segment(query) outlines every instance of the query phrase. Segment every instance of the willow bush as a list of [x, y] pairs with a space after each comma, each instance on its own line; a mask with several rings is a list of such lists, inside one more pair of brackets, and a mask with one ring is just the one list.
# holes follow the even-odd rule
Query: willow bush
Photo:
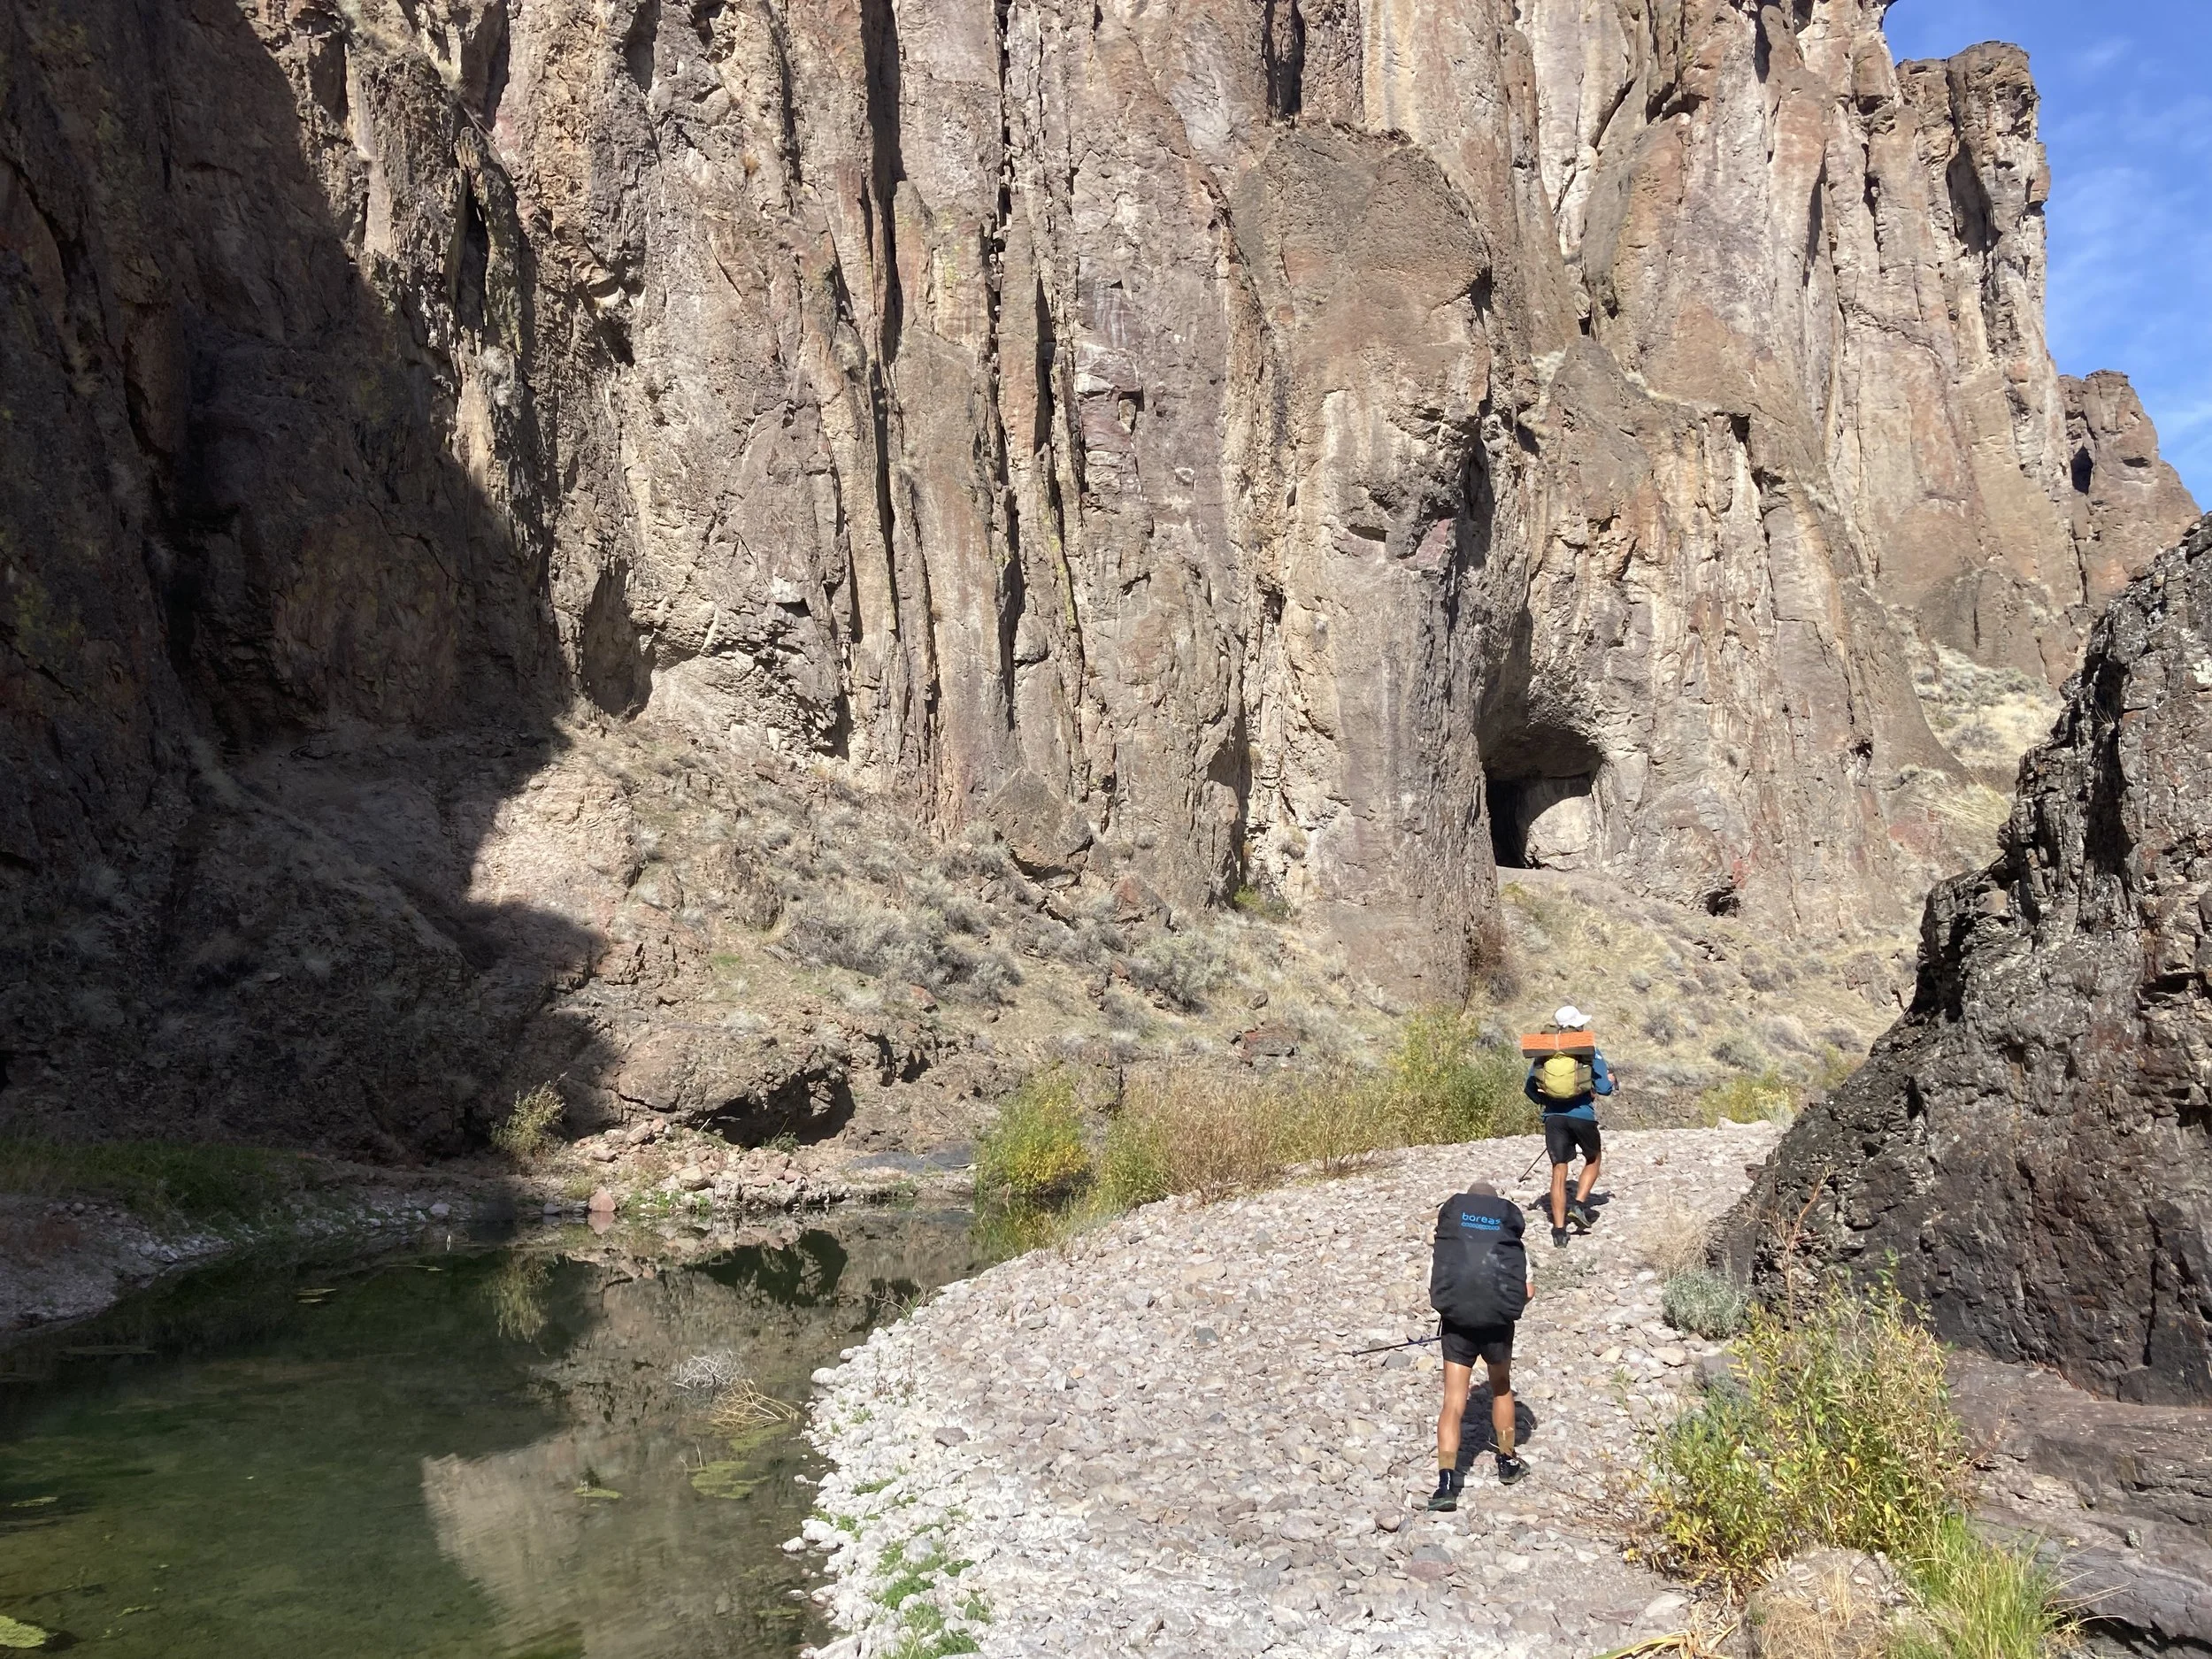
[[1737, 1346], [1740, 1362], [1737, 1381], [1709, 1393], [1664, 1432], [1655, 1447], [1647, 1481], [1659, 1553], [1684, 1574], [1744, 1591], [1763, 1579], [1775, 1563], [1806, 1548], [1830, 1545], [1916, 1560], [1930, 1552], [1947, 1522], [1960, 1512], [1970, 1486], [1963, 1429], [1949, 1408], [1941, 1349], [1893, 1286], [1886, 1284], [1865, 1294], [1832, 1286], [1794, 1310], [1754, 1307]]
[[1011, 1210], [1057, 1204], [1071, 1197], [1091, 1184], [1094, 1171], [1072, 1076], [1056, 1068], [1028, 1079], [1008, 1102], [978, 1148], [976, 1182], [980, 1197]]
[[2026, 1543], [1993, 1543], [1975, 1531], [1967, 1516], [1975, 1488], [1964, 1429], [1949, 1407], [1941, 1348], [1890, 1282], [1863, 1293], [1832, 1284], [1792, 1307], [1750, 1309], [1733, 1376], [1686, 1411], [1656, 1441], [1646, 1476], [1655, 1556], [1677, 1571], [1741, 1594], [1765, 1579], [1780, 1562], [1812, 1548], [1839, 1548], [1886, 1555], [1901, 1568], [1919, 1606], [1890, 1626], [1889, 1659], [2054, 1659], [2074, 1649], [2076, 1627], [2059, 1584]]

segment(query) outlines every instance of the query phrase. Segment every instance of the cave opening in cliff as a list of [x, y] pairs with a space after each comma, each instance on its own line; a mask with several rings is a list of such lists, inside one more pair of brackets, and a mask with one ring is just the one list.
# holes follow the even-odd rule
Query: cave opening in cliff
[[1507, 732], [1486, 746], [1485, 797], [1494, 861], [1500, 869], [1574, 868], [1594, 858], [1599, 849], [1599, 825], [1594, 787], [1603, 757], [1584, 736], [1558, 727], [1525, 726]]

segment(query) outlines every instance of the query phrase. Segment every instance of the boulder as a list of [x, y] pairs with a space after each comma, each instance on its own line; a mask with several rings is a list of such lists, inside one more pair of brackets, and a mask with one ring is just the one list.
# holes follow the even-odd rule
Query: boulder
[[2212, 1404], [2212, 517], [2123, 591], [2097, 626], [2049, 741], [2025, 758], [1996, 862], [1936, 888], [1926, 906], [1913, 1003], [1855, 1075], [1801, 1115], [1724, 1229], [1723, 1251], [1769, 1291], [1801, 1268], [1886, 1272], [1929, 1310], [1939, 1334], [2003, 1360], [2046, 1363], [2091, 1392], [2143, 1402]]

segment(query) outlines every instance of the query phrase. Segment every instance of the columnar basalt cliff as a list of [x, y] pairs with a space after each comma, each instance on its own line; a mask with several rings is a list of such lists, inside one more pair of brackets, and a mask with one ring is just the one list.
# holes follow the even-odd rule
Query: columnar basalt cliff
[[1773, 1279], [1793, 1256], [1874, 1272], [1889, 1265], [1946, 1336], [2004, 1358], [2048, 1364], [2097, 1392], [2158, 1403], [2212, 1403], [2212, 518], [2116, 599], [2097, 626], [2050, 742], [2029, 755], [1997, 862], [1939, 887], [1927, 909], [1913, 1007], [1844, 1087], [1801, 1117], [1731, 1223], [1733, 1264]]
[[0, 1109], [116, 1122], [122, 1105], [211, 1131], [452, 1142], [510, 1077], [518, 1041], [585, 1087], [627, 1050], [576, 998], [708, 952], [716, 903], [635, 902], [653, 837], [616, 788], [557, 767], [576, 733], [682, 734], [690, 800], [794, 764], [893, 802], [935, 835], [995, 829], [1028, 879], [1123, 880], [1186, 914], [1248, 885], [1279, 895], [1402, 999], [1455, 996], [1502, 858], [1591, 872], [1813, 937], [1901, 924], [1927, 881], [1969, 859], [1968, 772], [1923, 718], [1913, 671], [1934, 649], [2062, 679], [2094, 610], [2193, 511], [2123, 380], [2060, 381], [2041, 338], [2043, 166], [2025, 59], [2008, 47], [1895, 66], [1873, 0], [26, 0], [0, 19], [0, 280], [7, 284], [0, 489], [7, 1066]]

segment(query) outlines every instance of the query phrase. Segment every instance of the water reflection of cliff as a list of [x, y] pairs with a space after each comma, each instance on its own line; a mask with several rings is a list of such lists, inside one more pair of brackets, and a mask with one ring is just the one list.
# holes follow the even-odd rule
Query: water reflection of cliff
[[574, 1334], [536, 1376], [568, 1426], [523, 1448], [484, 1456], [425, 1458], [422, 1491], [442, 1548], [495, 1604], [511, 1659], [748, 1659], [793, 1653], [809, 1632], [803, 1567], [780, 1550], [811, 1503], [811, 1490], [795, 1482], [810, 1456], [790, 1432], [737, 1451], [703, 1421], [711, 1391], [679, 1388], [672, 1377], [693, 1356], [726, 1350], [733, 1371], [785, 1400], [804, 1401], [811, 1372], [918, 1292], [971, 1270], [969, 1240], [958, 1219], [881, 1214], [850, 1216], [825, 1227], [669, 1242], [649, 1252], [604, 1238], [575, 1247], [534, 1285], [526, 1263], [502, 1284], [500, 1318], [528, 1324], [529, 1312]]

